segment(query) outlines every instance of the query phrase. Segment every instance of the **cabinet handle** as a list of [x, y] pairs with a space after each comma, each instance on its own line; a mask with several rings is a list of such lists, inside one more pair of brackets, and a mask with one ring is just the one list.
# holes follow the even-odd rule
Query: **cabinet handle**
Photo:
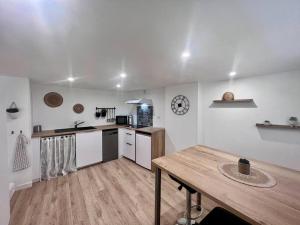
[[132, 146], [132, 144], [128, 143], [126, 143], [127, 145]]
[[133, 135], [130, 133], [125, 133], [128, 135]]

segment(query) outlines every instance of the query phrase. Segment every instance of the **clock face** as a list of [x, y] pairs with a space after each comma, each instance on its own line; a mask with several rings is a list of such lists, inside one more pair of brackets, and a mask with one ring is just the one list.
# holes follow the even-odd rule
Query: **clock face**
[[177, 95], [179, 96], [174, 97], [171, 103], [171, 108], [174, 113], [178, 115], [183, 115], [187, 113], [189, 109], [190, 106], [189, 101], [186, 97], [182, 95]]

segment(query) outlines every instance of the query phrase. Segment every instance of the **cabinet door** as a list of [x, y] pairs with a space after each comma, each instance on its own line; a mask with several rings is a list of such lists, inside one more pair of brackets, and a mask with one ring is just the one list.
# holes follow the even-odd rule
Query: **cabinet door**
[[121, 158], [124, 154], [126, 146], [125, 143], [125, 129], [123, 128], [119, 128], [118, 131], [118, 146], [119, 158]]
[[96, 132], [92, 132], [80, 133], [76, 134], [76, 160], [77, 166], [78, 168], [90, 165], [96, 163], [101, 162], [102, 160], [102, 131], [94, 131]]
[[151, 168], [151, 136], [146, 135], [142, 134], [136, 134], [136, 163], [150, 170]]
[[125, 157], [134, 161], [135, 161], [135, 152], [136, 148], [135, 137], [135, 132], [134, 130], [126, 129], [125, 127], [124, 132], [124, 140], [123, 138], [124, 151], [123, 153], [124, 157]]

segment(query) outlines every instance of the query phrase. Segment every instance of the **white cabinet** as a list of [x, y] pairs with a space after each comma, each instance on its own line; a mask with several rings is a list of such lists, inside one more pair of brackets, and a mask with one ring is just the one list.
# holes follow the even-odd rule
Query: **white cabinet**
[[152, 157], [151, 140], [152, 140], [150, 135], [136, 133], [136, 163], [150, 170], [151, 170], [151, 163]]
[[118, 131], [118, 150], [119, 158], [121, 158], [124, 154], [124, 150], [126, 146], [125, 137], [125, 130], [127, 130], [123, 128], [119, 128]]
[[35, 181], [39, 181], [41, 176], [40, 158], [40, 138], [33, 138], [31, 139], [32, 153], [32, 180]]
[[136, 131], [125, 128], [121, 128], [120, 130], [119, 128], [119, 154], [121, 154], [125, 157], [134, 161], [135, 161], [135, 132]]
[[102, 160], [102, 131], [95, 131], [93, 132], [89, 132], [77, 133], [76, 136], [76, 160], [77, 168], [83, 167], [97, 163], [101, 162]]

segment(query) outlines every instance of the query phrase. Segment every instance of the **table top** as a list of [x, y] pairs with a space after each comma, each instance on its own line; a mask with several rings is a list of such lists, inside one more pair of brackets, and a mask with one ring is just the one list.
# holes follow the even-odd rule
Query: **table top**
[[185, 150], [152, 160], [153, 164], [164, 171], [174, 176], [186, 184], [215, 201], [221, 206], [242, 218], [252, 224], [281, 225], [300, 225], [300, 172], [292, 170], [266, 163], [253, 160], [250, 160], [251, 165], [261, 169], [272, 175], [277, 180], [277, 185], [271, 188], [262, 188], [249, 186], [232, 180], [221, 174], [218, 169], [218, 164], [224, 162], [237, 162], [239, 157], [217, 150], [204, 146], [195, 146]]

